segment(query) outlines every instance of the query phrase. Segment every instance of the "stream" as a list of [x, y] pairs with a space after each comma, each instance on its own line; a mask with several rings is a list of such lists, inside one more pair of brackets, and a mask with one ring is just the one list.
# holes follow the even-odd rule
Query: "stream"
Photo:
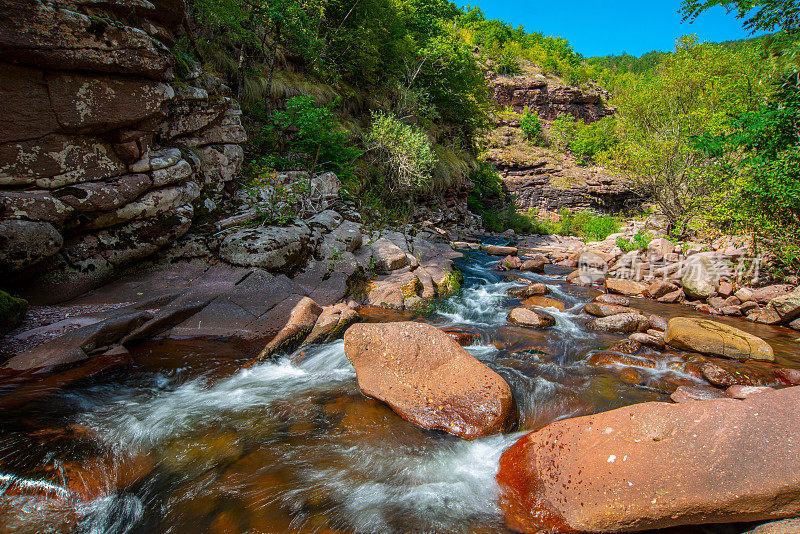
[[[497, 505], [496, 471], [501, 453], [525, 433], [557, 420], [595, 413], [645, 401], [666, 401], [678, 385], [700, 382], [661, 359], [655, 369], [636, 368], [640, 380], [632, 381], [621, 366], [595, 367], [585, 361], [595, 351], [606, 349], [625, 337], [589, 331], [580, 309], [599, 291], [565, 284], [566, 271], [548, 266], [548, 275], [521, 274], [552, 289], [550, 296], [566, 304], [566, 310], [546, 309], [557, 318], [556, 327], [542, 331], [508, 325], [505, 315], [520, 301], [506, 296], [507, 289], [519, 285], [495, 269], [498, 259], [473, 250], [455, 262], [464, 275], [462, 290], [423, 315], [386, 311], [365, 314], [366, 321], [422, 320], [441, 327], [461, 327], [480, 334], [480, 341], [466, 350], [500, 374], [511, 385], [521, 416], [515, 433], [467, 441], [439, 432], [422, 430], [398, 417], [388, 406], [362, 396], [340, 340], [249, 368], [241, 368], [255, 350], [224, 340], [154, 340], [133, 349], [134, 363], [0, 414], [0, 533], [281, 533], [508, 533]], [[800, 367], [795, 343], [784, 330], [756, 326], [740, 320], [724, 320], [770, 340], [780, 365]], [[638, 300], [635, 307], [664, 316], [697, 315], [691, 308]], [[733, 527], [720, 527], [715, 532], [741, 532]]]

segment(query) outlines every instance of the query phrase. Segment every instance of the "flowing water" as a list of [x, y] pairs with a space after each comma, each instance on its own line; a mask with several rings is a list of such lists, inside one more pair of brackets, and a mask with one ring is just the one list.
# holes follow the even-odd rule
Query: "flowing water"
[[[557, 327], [540, 332], [509, 325], [504, 318], [517, 301], [505, 295], [517, 283], [505, 281], [495, 269], [497, 259], [471, 251], [457, 262], [465, 277], [461, 293], [437, 304], [432, 313], [412, 318], [444, 327], [464, 327], [480, 334], [480, 342], [466, 349], [505, 378], [513, 390], [521, 415], [517, 432], [468, 442], [440, 432], [424, 431], [401, 419], [384, 405], [361, 395], [341, 340], [247, 369], [241, 367], [258, 349], [220, 341], [151, 341], [136, 348], [133, 365], [96, 377], [0, 414], [0, 532], [155, 533], [465, 533], [507, 533], [496, 500], [495, 476], [500, 454], [524, 433], [553, 421], [652, 400], [666, 400], [677, 384], [691, 383], [695, 379], [671, 368], [665, 359], [654, 369], [637, 369], [640, 378], [631, 382], [618, 367], [590, 367], [586, 357], [623, 339], [587, 330], [579, 309], [597, 292], [564, 284], [563, 273], [524, 276], [549, 285], [553, 296], [566, 304], [566, 310], [547, 309], [557, 318]], [[769, 329], [758, 333], [771, 339], [783, 363], [800, 368], [793, 342], [783, 331]], [[685, 314], [687, 309], [641, 302], [648, 311], [667, 315]], [[367, 320], [408, 319], [408, 315], [385, 312]], [[0, 395], [13, 395], [15, 390], [0, 390]]]

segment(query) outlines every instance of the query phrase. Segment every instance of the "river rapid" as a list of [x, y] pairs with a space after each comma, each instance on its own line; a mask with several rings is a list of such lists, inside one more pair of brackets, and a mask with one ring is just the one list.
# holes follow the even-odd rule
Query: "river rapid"
[[[520, 301], [507, 296], [507, 289], [520, 285], [496, 271], [497, 259], [472, 250], [456, 262], [464, 275], [462, 290], [423, 314], [366, 311], [367, 321], [420, 320], [442, 327], [462, 327], [478, 333], [481, 341], [466, 350], [500, 374], [511, 385], [521, 416], [516, 432], [470, 441], [413, 426], [381, 403], [361, 395], [341, 340], [249, 368], [242, 367], [257, 349], [222, 340], [183, 340], [151, 341], [134, 348], [134, 364], [75, 385], [1, 414], [0, 437], [0, 533], [216, 533], [508, 533], [497, 505], [496, 475], [500, 455], [523, 434], [554, 421], [648, 401], [667, 401], [677, 385], [696, 381], [662, 360], [656, 369], [637, 368], [638, 382], [625, 377], [624, 366], [594, 367], [585, 360], [595, 352], [606, 349], [624, 337], [590, 331], [581, 309], [598, 291], [565, 284], [565, 273], [549, 267], [547, 275], [523, 274], [526, 278], [547, 284], [566, 310], [546, 309], [557, 318], [556, 328], [540, 331], [508, 325], [506, 315]], [[800, 368], [793, 341], [771, 330], [758, 333], [773, 343], [780, 363]], [[689, 314], [686, 308], [641, 301], [638, 307], [667, 316]], [[741, 532], [734, 527], [719, 527], [715, 532]], [[0, 395], [13, 395], [13, 390], [0, 388]]]

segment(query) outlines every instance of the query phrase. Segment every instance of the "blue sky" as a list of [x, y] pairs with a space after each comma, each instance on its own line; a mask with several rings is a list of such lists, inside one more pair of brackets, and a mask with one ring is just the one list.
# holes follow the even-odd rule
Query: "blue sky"
[[508, 0], [504, 1], [472, 0], [469, 5], [480, 7], [489, 18], [498, 18], [516, 26], [523, 25], [527, 30], [567, 38], [575, 51], [587, 57], [626, 53], [637, 55], [653, 50], [671, 51], [678, 36], [695, 33], [701, 41], [715, 42], [750, 37], [741, 27], [742, 23], [719, 6], [703, 14], [692, 24], [682, 23], [679, 12], [680, 0], [627, 0], [610, 2], [599, 0], [542, 1], [528, 0]]

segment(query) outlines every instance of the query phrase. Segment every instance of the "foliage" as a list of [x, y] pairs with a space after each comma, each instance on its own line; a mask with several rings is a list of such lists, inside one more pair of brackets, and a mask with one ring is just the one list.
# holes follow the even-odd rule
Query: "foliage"
[[693, 21], [702, 13], [716, 6], [723, 6], [729, 13], [733, 12], [738, 19], [743, 19], [743, 27], [753, 32], [760, 31], [772, 31], [777, 27], [791, 34], [797, 33], [800, 28], [800, 4], [795, 0], [682, 0], [681, 11], [685, 20]]
[[16, 326], [20, 323], [28, 307], [28, 302], [21, 298], [15, 297], [0, 289], [0, 333]]
[[588, 211], [583, 211], [576, 213], [564, 208], [559, 214], [561, 218], [560, 222], [553, 224], [552, 228], [552, 232], [560, 235], [573, 235], [593, 239], [597, 241], [603, 241], [608, 235], [619, 232], [620, 220], [616, 217], [605, 215], [597, 215]]
[[250, 130], [250, 141], [253, 152], [273, 154], [258, 159], [279, 170], [294, 169], [300, 168], [309, 171], [334, 171], [346, 180], [352, 172], [352, 163], [362, 152], [350, 146], [348, 133], [339, 124], [333, 111], [333, 105], [319, 106], [309, 95], [290, 98], [287, 102], [285, 110], [277, 111], [266, 117], [263, 106], [256, 105], [251, 110], [252, 115], [261, 114], [263, 121], [262, 126]]
[[561, 151], [565, 151], [573, 140], [577, 132], [577, 125], [575, 119], [570, 115], [563, 112], [559, 112], [556, 118], [552, 121], [550, 131], [548, 136], [550, 142], [553, 147]]
[[611, 117], [606, 117], [598, 121], [588, 124], [581, 122], [576, 122], [576, 129], [574, 137], [569, 142], [569, 148], [576, 158], [579, 164], [586, 165], [594, 161], [598, 155], [611, 149], [617, 143], [616, 132], [616, 121]]
[[643, 233], [639, 230], [630, 241], [621, 237], [617, 238], [616, 245], [625, 253], [627, 253], [636, 250], [642, 250], [646, 249], [652, 240], [652, 236], [648, 233]]
[[520, 121], [520, 126], [524, 133], [526, 139], [535, 143], [540, 143], [542, 136], [542, 125], [537, 112], [530, 109], [526, 106], [524, 110], [522, 118]]
[[372, 115], [372, 124], [365, 136], [365, 142], [368, 149], [376, 159], [379, 166], [383, 169], [388, 180], [387, 184], [389, 192], [393, 194], [411, 193], [419, 191], [431, 181], [431, 173], [436, 162], [436, 158], [427, 135], [419, 128], [403, 122], [396, 117], [382, 112], [377, 112]]

